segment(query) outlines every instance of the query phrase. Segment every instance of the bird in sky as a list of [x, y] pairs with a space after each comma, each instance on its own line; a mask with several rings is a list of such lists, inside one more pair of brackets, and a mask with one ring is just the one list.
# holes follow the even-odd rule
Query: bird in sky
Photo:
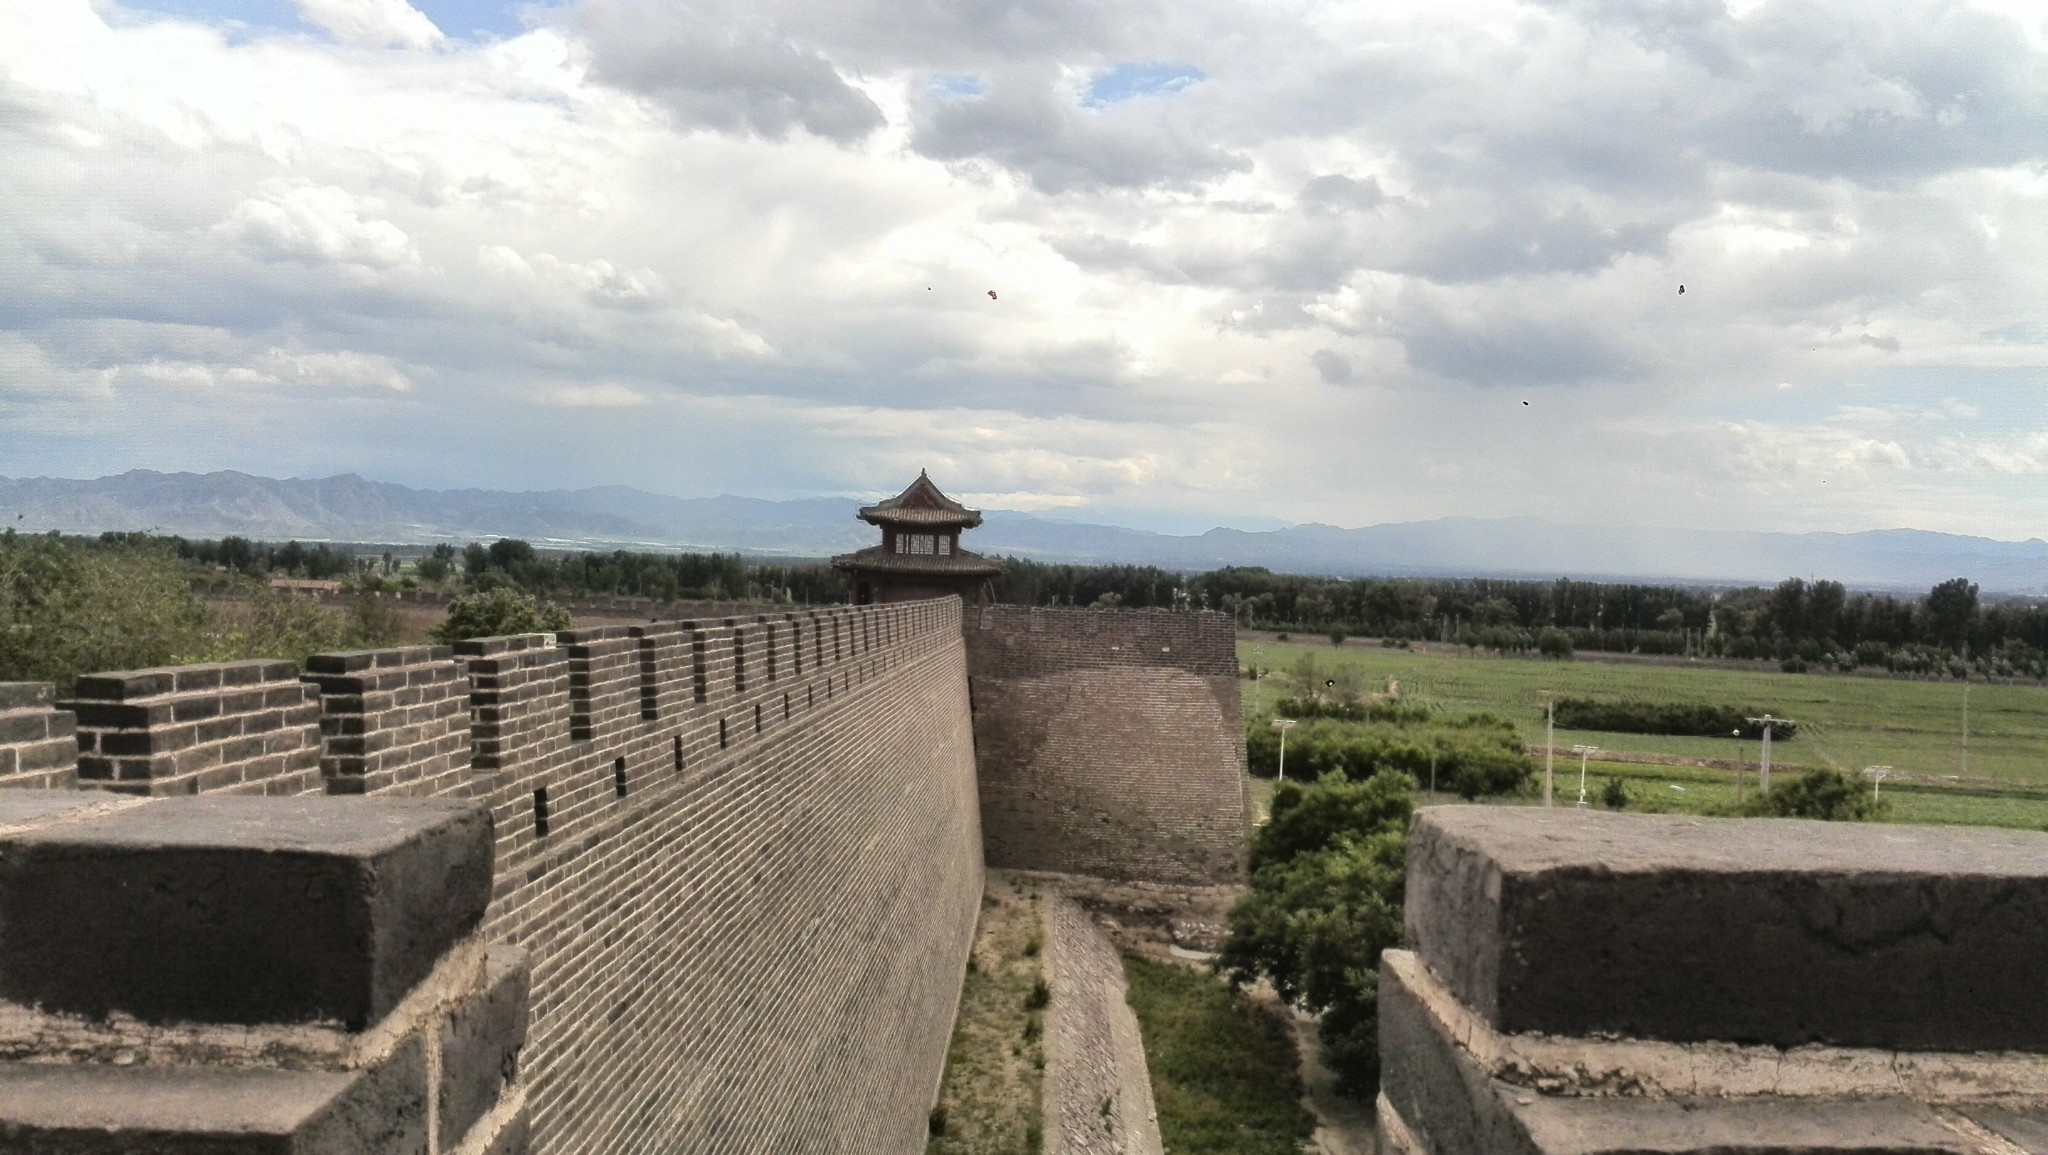
[[1682, 284], [1678, 286], [1678, 295], [1684, 295], [1686, 291], [1685, 286]]
[[993, 300], [999, 299], [998, 298], [996, 291], [991, 289], [986, 294]]

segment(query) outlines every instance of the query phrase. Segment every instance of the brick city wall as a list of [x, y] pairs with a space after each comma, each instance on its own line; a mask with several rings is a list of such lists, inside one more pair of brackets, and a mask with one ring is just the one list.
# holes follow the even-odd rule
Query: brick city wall
[[[376, 796], [466, 800], [489, 817], [495, 867], [478, 941], [523, 952], [531, 973], [531, 1021], [519, 1067], [518, 1123], [497, 1129], [540, 1152], [909, 1152], [921, 1150], [981, 895], [982, 860], [960, 605], [953, 600], [627, 625], [311, 659], [303, 679], [286, 663], [252, 662], [82, 677], [73, 700], [52, 704], [46, 688], [0, 687], [0, 786], [78, 785], [123, 794], [371, 795], [370, 799], [246, 799], [252, 806], [380, 806]], [[0, 1149], [6, 1148], [8, 1092], [0, 1083]]]
[[985, 843], [990, 866], [1182, 884], [1222, 884], [1242, 881], [1247, 805], [1243, 771], [1245, 759], [1233, 622], [1223, 614], [996, 606], [969, 611], [967, 642]]

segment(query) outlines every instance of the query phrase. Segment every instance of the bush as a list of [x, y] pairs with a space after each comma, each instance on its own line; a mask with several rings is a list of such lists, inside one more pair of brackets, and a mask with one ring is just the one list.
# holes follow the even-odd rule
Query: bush
[[1416, 783], [1404, 775], [1388, 774], [1361, 785], [1330, 776], [1309, 787], [1289, 786], [1294, 795], [1283, 807], [1276, 795], [1274, 820], [1254, 834], [1252, 890], [1230, 912], [1228, 938], [1216, 965], [1236, 985], [1266, 977], [1283, 999], [1323, 1016], [1318, 1029], [1323, 1057], [1347, 1094], [1369, 1101], [1377, 1084], [1377, 961], [1382, 951], [1400, 943], [1405, 879], [1405, 834]]
[[550, 602], [542, 602], [511, 589], [501, 587], [454, 599], [449, 605], [447, 617], [431, 631], [434, 640], [443, 644], [467, 639], [564, 630], [571, 626], [568, 612]]
[[1555, 627], [1546, 627], [1537, 634], [1536, 644], [1538, 651], [1544, 657], [1562, 660], [1573, 658], [1575, 650], [1571, 637], [1566, 631]]
[[1329, 631], [1327, 635], [1333, 647], [1341, 647], [1349, 635], [1347, 631], [1341, 628], [1334, 628]]
[[[1747, 718], [1765, 713], [1753, 707], [1683, 703], [1629, 701], [1604, 701], [1579, 697], [1560, 697], [1554, 704], [1556, 725], [1572, 729], [1628, 733], [1715, 737], [1730, 737], [1739, 730], [1744, 738], [1761, 738], [1762, 726], [1749, 723]], [[1773, 738], [1782, 741], [1797, 736], [1797, 722], [1775, 718], [1772, 723]]]
[[1626, 809], [1630, 802], [1630, 793], [1621, 778], [1611, 777], [1606, 779], [1599, 798], [1603, 805], [1614, 810]]
[[1747, 816], [1804, 818], [1834, 821], [1877, 821], [1889, 815], [1889, 802], [1876, 797], [1858, 781], [1838, 770], [1830, 768], [1816, 768], [1777, 786], [1767, 793], [1751, 798], [1740, 811]]
[[[1511, 723], [1492, 714], [1478, 713], [1460, 716], [1435, 716], [1429, 725], [1409, 726], [1378, 722], [1361, 723], [1318, 718], [1295, 728], [1287, 738], [1287, 766], [1290, 778], [1313, 780], [1333, 772], [1361, 782], [1385, 770], [1401, 771], [1418, 780], [1429, 780], [1433, 766], [1438, 786], [1468, 799], [1513, 792], [1533, 773], [1533, 765]], [[1280, 735], [1262, 718], [1247, 723], [1246, 741], [1249, 772], [1260, 777], [1275, 777], [1278, 767]]]
[[1318, 718], [1357, 722], [1384, 722], [1400, 724], [1428, 723], [1437, 715], [1426, 705], [1395, 700], [1379, 700], [1363, 702], [1350, 702], [1317, 698], [1283, 698], [1276, 703], [1275, 710], [1281, 716], [1303, 720]]

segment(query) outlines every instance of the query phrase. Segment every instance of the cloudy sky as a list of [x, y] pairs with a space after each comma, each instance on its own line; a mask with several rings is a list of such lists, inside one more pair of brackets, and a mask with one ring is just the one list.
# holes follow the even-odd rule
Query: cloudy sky
[[427, 487], [541, 488], [620, 483], [678, 495], [806, 496], [891, 490], [920, 468], [983, 504], [1169, 529], [1503, 515], [1704, 528], [1860, 529], [1907, 526], [2016, 538], [2048, 535], [2048, 7], [2039, 0], [1132, 0], [569, 0], [5, 0], [0, 3], [0, 475], [89, 477], [136, 467], [315, 476], [344, 472]]

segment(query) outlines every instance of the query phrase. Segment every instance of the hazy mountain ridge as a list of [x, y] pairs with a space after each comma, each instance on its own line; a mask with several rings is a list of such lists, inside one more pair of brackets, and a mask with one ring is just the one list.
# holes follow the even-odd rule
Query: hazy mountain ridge
[[[1921, 590], [1948, 577], [1967, 576], [1989, 591], [2048, 594], [2048, 541], [2013, 542], [1916, 530], [1792, 534], [1564, 525], [1531, 518], [1451, 518], [1348, 529], [1315, 523], [1264, 532], [1220, 528], [1189, 537], [993, 510], [969, 543], [980, 552], [1054, 561], [1147, 564], [1191, 570], [1250, 564], [1284, 572], [1365, 575], [1635, 578], [1695, 582], [1772, 582], [1791, 575], [1828, 578], [1859, 586]], [[152, 530], [189, 536], [417, 543], [510, 536], [558, 546], [721, 549], [791, 556], [822, 556], [872, 543], [875, 531], [853, 518], [856, 501], [834, 497], [779, 501], [740, 497], [678, 498], [621, 486], [552, 491], [422, 490], [345, 475], [319, 479], [271, 479], [233, 472], [168, 474], [140, 470], [93, 480], [0, 478], [0, 519], [25, 529], [93, 533], [109, 530]]]

